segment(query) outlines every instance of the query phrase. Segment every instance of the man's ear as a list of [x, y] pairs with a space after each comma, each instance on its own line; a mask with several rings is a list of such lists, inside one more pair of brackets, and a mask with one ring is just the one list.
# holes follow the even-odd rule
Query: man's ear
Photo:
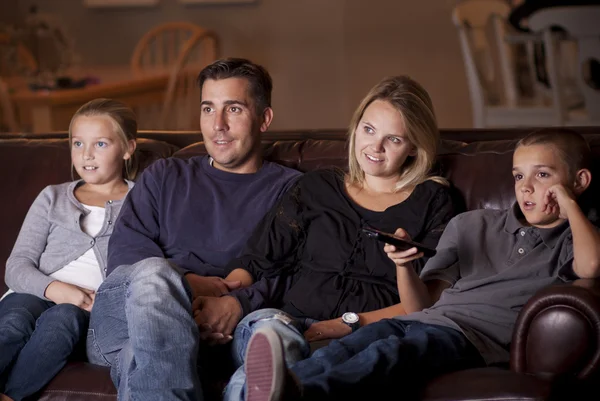
[[271, 107], [266, 107], [262, 114], [262, 121], [260, 127], [260, 131], [262, 132], [266, 132], [270, 125], [272, 121], [274, 116], [273, 111]]
[[127, 150], [123, 156], [123, 159], [126, 160], [130, 159], [134, 152], [136, 148], [137, 144], [136, 140], [132, 140], [134, 139], [127, 141]]
[[589, 186], [591, 182], [592, 176], [590, 170], [586, 169], [582, 169], [577, 172], [575, 176], [574, 191], [576, 195], [579, 195], [585, 191]]

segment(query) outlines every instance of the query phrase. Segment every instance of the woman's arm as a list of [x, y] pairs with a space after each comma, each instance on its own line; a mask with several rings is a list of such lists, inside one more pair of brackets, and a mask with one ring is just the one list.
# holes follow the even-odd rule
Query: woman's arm
[[304, 225], [302, 217], [303, 202], [300, 198], [300, 184], [298, 181], [274, 206], [259, 223], [248, 240], [241, 256], [231, 261], [225, 269], [229, 273], [225, 279], [231, 281], [240, 281], [242, 289], [265, 277], [269, 278], [277, 276], [291, 268], [295, 265], [298, 255], [297, 250], [304, 240]]

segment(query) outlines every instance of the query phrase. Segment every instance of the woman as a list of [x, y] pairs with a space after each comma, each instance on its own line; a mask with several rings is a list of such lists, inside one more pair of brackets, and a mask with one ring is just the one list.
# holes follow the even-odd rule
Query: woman
[[[446, 181], [430, 174], [439, 141], [439, 133], [430, 97], [418, 83], [404, 75], [385, 79], [375, 86], [363, 100], [353, 116], [349, 131], [349, 164], [347, 173], [332, 169], [314, 171], [304, 175], [258, 226], [248, 243], [243, 255], [230, 263], [232, 272], [229, 277], [251, 276], [257, 283], [241, 291], [246, 293], [248, 302], [240, 301], [240, 315], [247, 315], [237, 326], [234, 337], [234, 358], [238, 364], [242, 364], [247, 341], [256, 329], [268, 325], [276, 328], [286, 347], [287, 363], [292, 363], [309, 355], [309, 341], [339, 338], [367, 324], [403, 313], [394, 263], [383, 250], [384, 244], [368, 237], [361, 228], [371, 227], [417, 241], [434, 249], [446, 224], [455, 213]], [[202, 298], [195, 304], [201, 308], [196, 313], [197, 321], [226, 336], [227, 325], [205, 311], [208, 300]], [[244, 381], [244, 367], [240, 367], [228, 385], [225, 399], [240, 399]], [[412, 263], [419, 272], [426, 260], [412, 248], [396, 254], [396, 263]], [[256, 309], [275, 306], [279, 309]]]

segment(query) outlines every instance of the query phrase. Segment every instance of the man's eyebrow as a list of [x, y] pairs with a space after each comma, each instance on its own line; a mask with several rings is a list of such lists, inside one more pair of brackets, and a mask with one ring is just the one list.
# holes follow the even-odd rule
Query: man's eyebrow
[[241, 100], [228, 100], [224, 102], [225, 105], [229, 105], [238, 104], [247, 107], [248, 105], [247, 103]]

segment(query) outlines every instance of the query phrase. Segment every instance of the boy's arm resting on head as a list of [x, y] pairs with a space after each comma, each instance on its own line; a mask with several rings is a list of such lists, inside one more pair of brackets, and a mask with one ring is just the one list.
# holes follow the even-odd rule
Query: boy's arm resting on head
[[581, 278], [596, 278], [600, 277], [600, 234], [597, 227], [592, 224], [584, 214], [574, 199], [566, 205], [560, 207], [565, 209], [571, 230], [573, 239], [573, 262], [572, 267], [575, 274]]
[[52, 196], [50, 187], [46, 187], [37, 197], [32, 204], [26, 216], [12, 251], [6, 263], [5, 282], [15, 292], [31, 294], [47, 300], [45, 293], [47, 288], [55, 279], [43, 273], [39, 269], [40, 258], [46, 247], [51, 225], [48, 214], [51, 206]]
[[157, 169], [155, 164], [144, 171], [135, 185], [124, 200], [120, 213], [109, 241], [107, 271], [107, 275], [121, 265], [131, 265], [151, 257], [166, 257], [157, 242], [160, 232], [160, 222], [164, 217], [159, 216], [159, 199], [161, 192], [161, 186], [157, 183], [155, 175]]

